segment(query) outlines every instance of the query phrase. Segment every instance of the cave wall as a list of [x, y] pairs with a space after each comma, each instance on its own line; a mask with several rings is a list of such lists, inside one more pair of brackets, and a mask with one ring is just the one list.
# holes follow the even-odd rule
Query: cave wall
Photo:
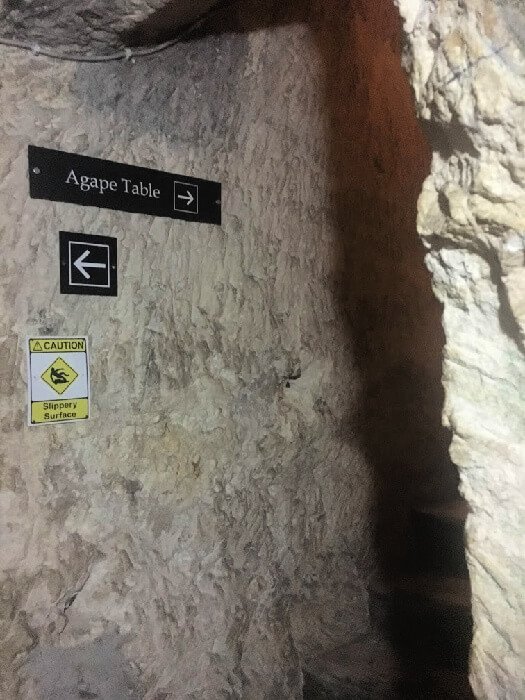
[[[410, 90], [400, 66], [400, 21], [390, 2], [334, 3], [247, 3], [196, 38], [148, 59], [100, 64], [63, 63], [7, 47], [0, 48], [1, 84], [0, 223], [5, 254], [2, 260], [2, 449], [0, 497], [3, 533], [0, 664], [2, 697], [31, 699], [96, 694], [102, 698], [301, 698], [301, 667], [322, 650], [369, 633], [366, 583], [384, 567], [376, 525], [383, 506], [412, 496], [443, 497], [454, 487], [454, 473], [446, 462], [447, 437], [439, 426], [440, 310], [431, 293], [415, 230], [415, 203], [430, 157], [413, 112]], [[223, 184], [223, 226], [215, 227], [29, 199], [26, 151], [28, 143], [218, 180]], [[27, 428], [24, 338], [30, 334], [88, 335], [91, 350], [92, 418], [85, 424]], [[58, 285], [58, 230], [116, 236], [120, 245], [118, 298], [60, 296]], [[48, 4], [47, 36], [62, 47], [56, 6]]]
[[217, 0], [134, 0], [113, 0], [110, 4], [104, 0], [86, 0], [80, 3], [69, 0], [49, 0], [43, 3], [38, 0], [0, 0], [0, 23], [2, 39], [17, 42], [21, 41], [33, 48], [49, 49], [59, 53], [102, 56], [129, 49], [129, 37], [141, 26], [143, 35], [149, 31], [150, 23], [155, 27], [158, 20], [169, 22], [174, 30], [185, 30], [188, 24], [196, 22], [216, 4]]
[[[373, 468], [379, 512], [377, 541], [385, 569], [395, 565], [400, 552], [395, 543], [400, 514], [405, 504], [454, 498], [457, 492], [457, 471], [448, 454], [450, 434], [441, 424], [441, 409], [444, 397], [441, 383], [443, 335], [441, 320], [442, 309], [433, 294], [421, 244], [416, 232], [417, 199], [430, 168], [431, 151], [415, 115], [412, 91], [401, 65], [401, 23], [398, 11], [390, 0], [371, 2], [360, 0], [350, 3], [343, 26], [336, 11], [329, 35], [316, 39], [320, 54], [325, 56], [325, 102], [330, 124], [331, 178], [333, 214], [344, 253], [338, 302], [353, 341], [362, 387], [357, 428]], [[331, 43], [342, 31], [345, 35], [342, 52], [331, 51]]]
[[407, 46], [406, 61], [414, 88], [419, 113], [433, 148], [432, 172], [425, 183], [418, 205], [418, 229], [428, 252], [425, 260], [432, 274], [434, 291], [444, 306], [443, 321], [446, 338], [443, 373], [446, 398], [443, 419], [453, 432], [451, 454], [460, 471], [461, 489], [471, 508], [466, 530], [467, 551], [473, 594], [474, 636], [471, 660], [471, 684], [478, 698], [520, 698], [525, 696], [525, 547], [525, 471], [525, 401], [524, 315], [525, 307], [525, 164], [524, 160], [525, 90], [525, 22], [523, 2], [471, 0], [461, 3], [446, 1], [435, 3], [401, 0], [397, 2], [404, 17]]

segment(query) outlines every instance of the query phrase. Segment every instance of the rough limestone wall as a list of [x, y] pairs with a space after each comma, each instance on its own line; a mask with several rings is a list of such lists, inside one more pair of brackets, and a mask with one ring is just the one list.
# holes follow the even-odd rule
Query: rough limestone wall
[[40, 0], [0, 0], [0, 23], [2, 39], [23, 41], [67, 53], [109, 54], [124, 48], [125, 38], [138, 24], [150, 22], [158, 13], [168, 12], [164, 17], [175, 27], [194, 21], [213, 6], [217, 0], [121, 0], [84, 0], [80, 3], [73, 0], [49, 0], [43, 4]]
[[[329, 159], [323, 97], [324, 65], [307, 26], [296, 23], [251, 33], [205, 38], [150, 59], [123, 63], [76, 66], [5, 48], [0, 51], [0, 185], [2, 350], [0, 418], [3, 432], [0, 493], [2, 594], [0, 612], [0, 696], [5, 699], [98, 698], [301, 698], [300, 650], [350, 640], [368, 628], [366, 579], [373, 566], [370, 511], [374, 500], [370, 473], [353, 426], [360, 386], [347, 326], [334, 300], [341, 257], [328, 202]], [[215, 227], [29, 199], [27, 173], [27, 143], [220, 180], [223, 184], [224, 225]], [[29, 334], [88, 334], [91, 353], [92, 417], [88, 423], [27, 428], [25, 338]], [[60, 296], [58, 285], [58, 230], [117, 236], [119, 244], [119, 298]]]
[[428, 249], [427, 264], [432, 273], [435, 292], [444, 305], [443, 321], [446, 337], [444, 364], [445, 407], [444, 419], [453, 431], [451, 455], [460, 469], [461, 489], [473, 510], [467, 521], [467, 550], [473, 592], [474, 636], [471, 661], [471, 683], [478, 698], [525, 698], [525, 360], [524, 356], [525, 306], [525, 128], [525, 60], [523, 55], [525, 22], [522, 2], [497, 2], [481, 0], [428, 2], [416, 0], [397, 0], [404, 18], [408, 50], [407, 57], [420, 116], [426, 123], [434, 151], [432, 169], [419, 200], [419, 231]]

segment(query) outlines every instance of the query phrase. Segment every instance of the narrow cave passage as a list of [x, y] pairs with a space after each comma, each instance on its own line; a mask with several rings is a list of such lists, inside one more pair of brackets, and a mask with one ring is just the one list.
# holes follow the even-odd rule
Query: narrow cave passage
[[430, 169], [430, 149], [416, 116], [413, 95], [403, 68], [401, 23], [397, 9], [390, 0], [373, 3], [357, 2], [345, 9], [335, 2], [325, 16], [325, 26], [312, 32], [325, 67], [325, 103], [329, 117], [328, 138], [331, 150], [331, 193], [341, 253], [340, 291], [335, 297], [346, 323], [361, 381], [358, 431], [374, 474], [375, 504], [373, 522], [378, 567], [369, 586], [372, 627], [378, 636], [346, 644], [313, 660], [305, 692], [306, 698], [343, 697], [400, 697], [471, 698], [467, 665], [472, 634], [469, 582], [464, 549], [464, 524], [468, 510], [457, 491], [458, 474], [448, 455], [450, 435], [442, 426], [443, 392], [441, 382], [444, 335], [441, 323], [442, 308], [432, 292], [430, 274], [424, 263], [424, 248], [416, 232], [417, 200]]

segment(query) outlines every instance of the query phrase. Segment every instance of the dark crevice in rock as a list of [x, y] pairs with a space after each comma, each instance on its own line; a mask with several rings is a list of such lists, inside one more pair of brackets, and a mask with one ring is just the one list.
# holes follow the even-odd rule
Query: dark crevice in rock
[[429, 143], [435, 151], [439, 152], [443, 159], [447, 160], [456, 153], [465, 153], [475, 158], [479, 157], [479, 152], [469, 135], [464, 125], [459, 120], [455, 114], [449, 123], [444, 123], [436, 119], [432, 121], [425, 120], [421, 120], [422, 128]]

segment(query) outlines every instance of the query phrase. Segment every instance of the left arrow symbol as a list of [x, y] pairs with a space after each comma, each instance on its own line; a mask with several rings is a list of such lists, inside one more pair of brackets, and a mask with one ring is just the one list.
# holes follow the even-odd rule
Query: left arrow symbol
[[91, 252], [89, 250], [85, 250], [74, 262], [73, 264], [86, 279], [90, 279], [90, 275], [85, 268], [105, 268], [108, 266], [106, 264], [102, 263], [84, 262]]

